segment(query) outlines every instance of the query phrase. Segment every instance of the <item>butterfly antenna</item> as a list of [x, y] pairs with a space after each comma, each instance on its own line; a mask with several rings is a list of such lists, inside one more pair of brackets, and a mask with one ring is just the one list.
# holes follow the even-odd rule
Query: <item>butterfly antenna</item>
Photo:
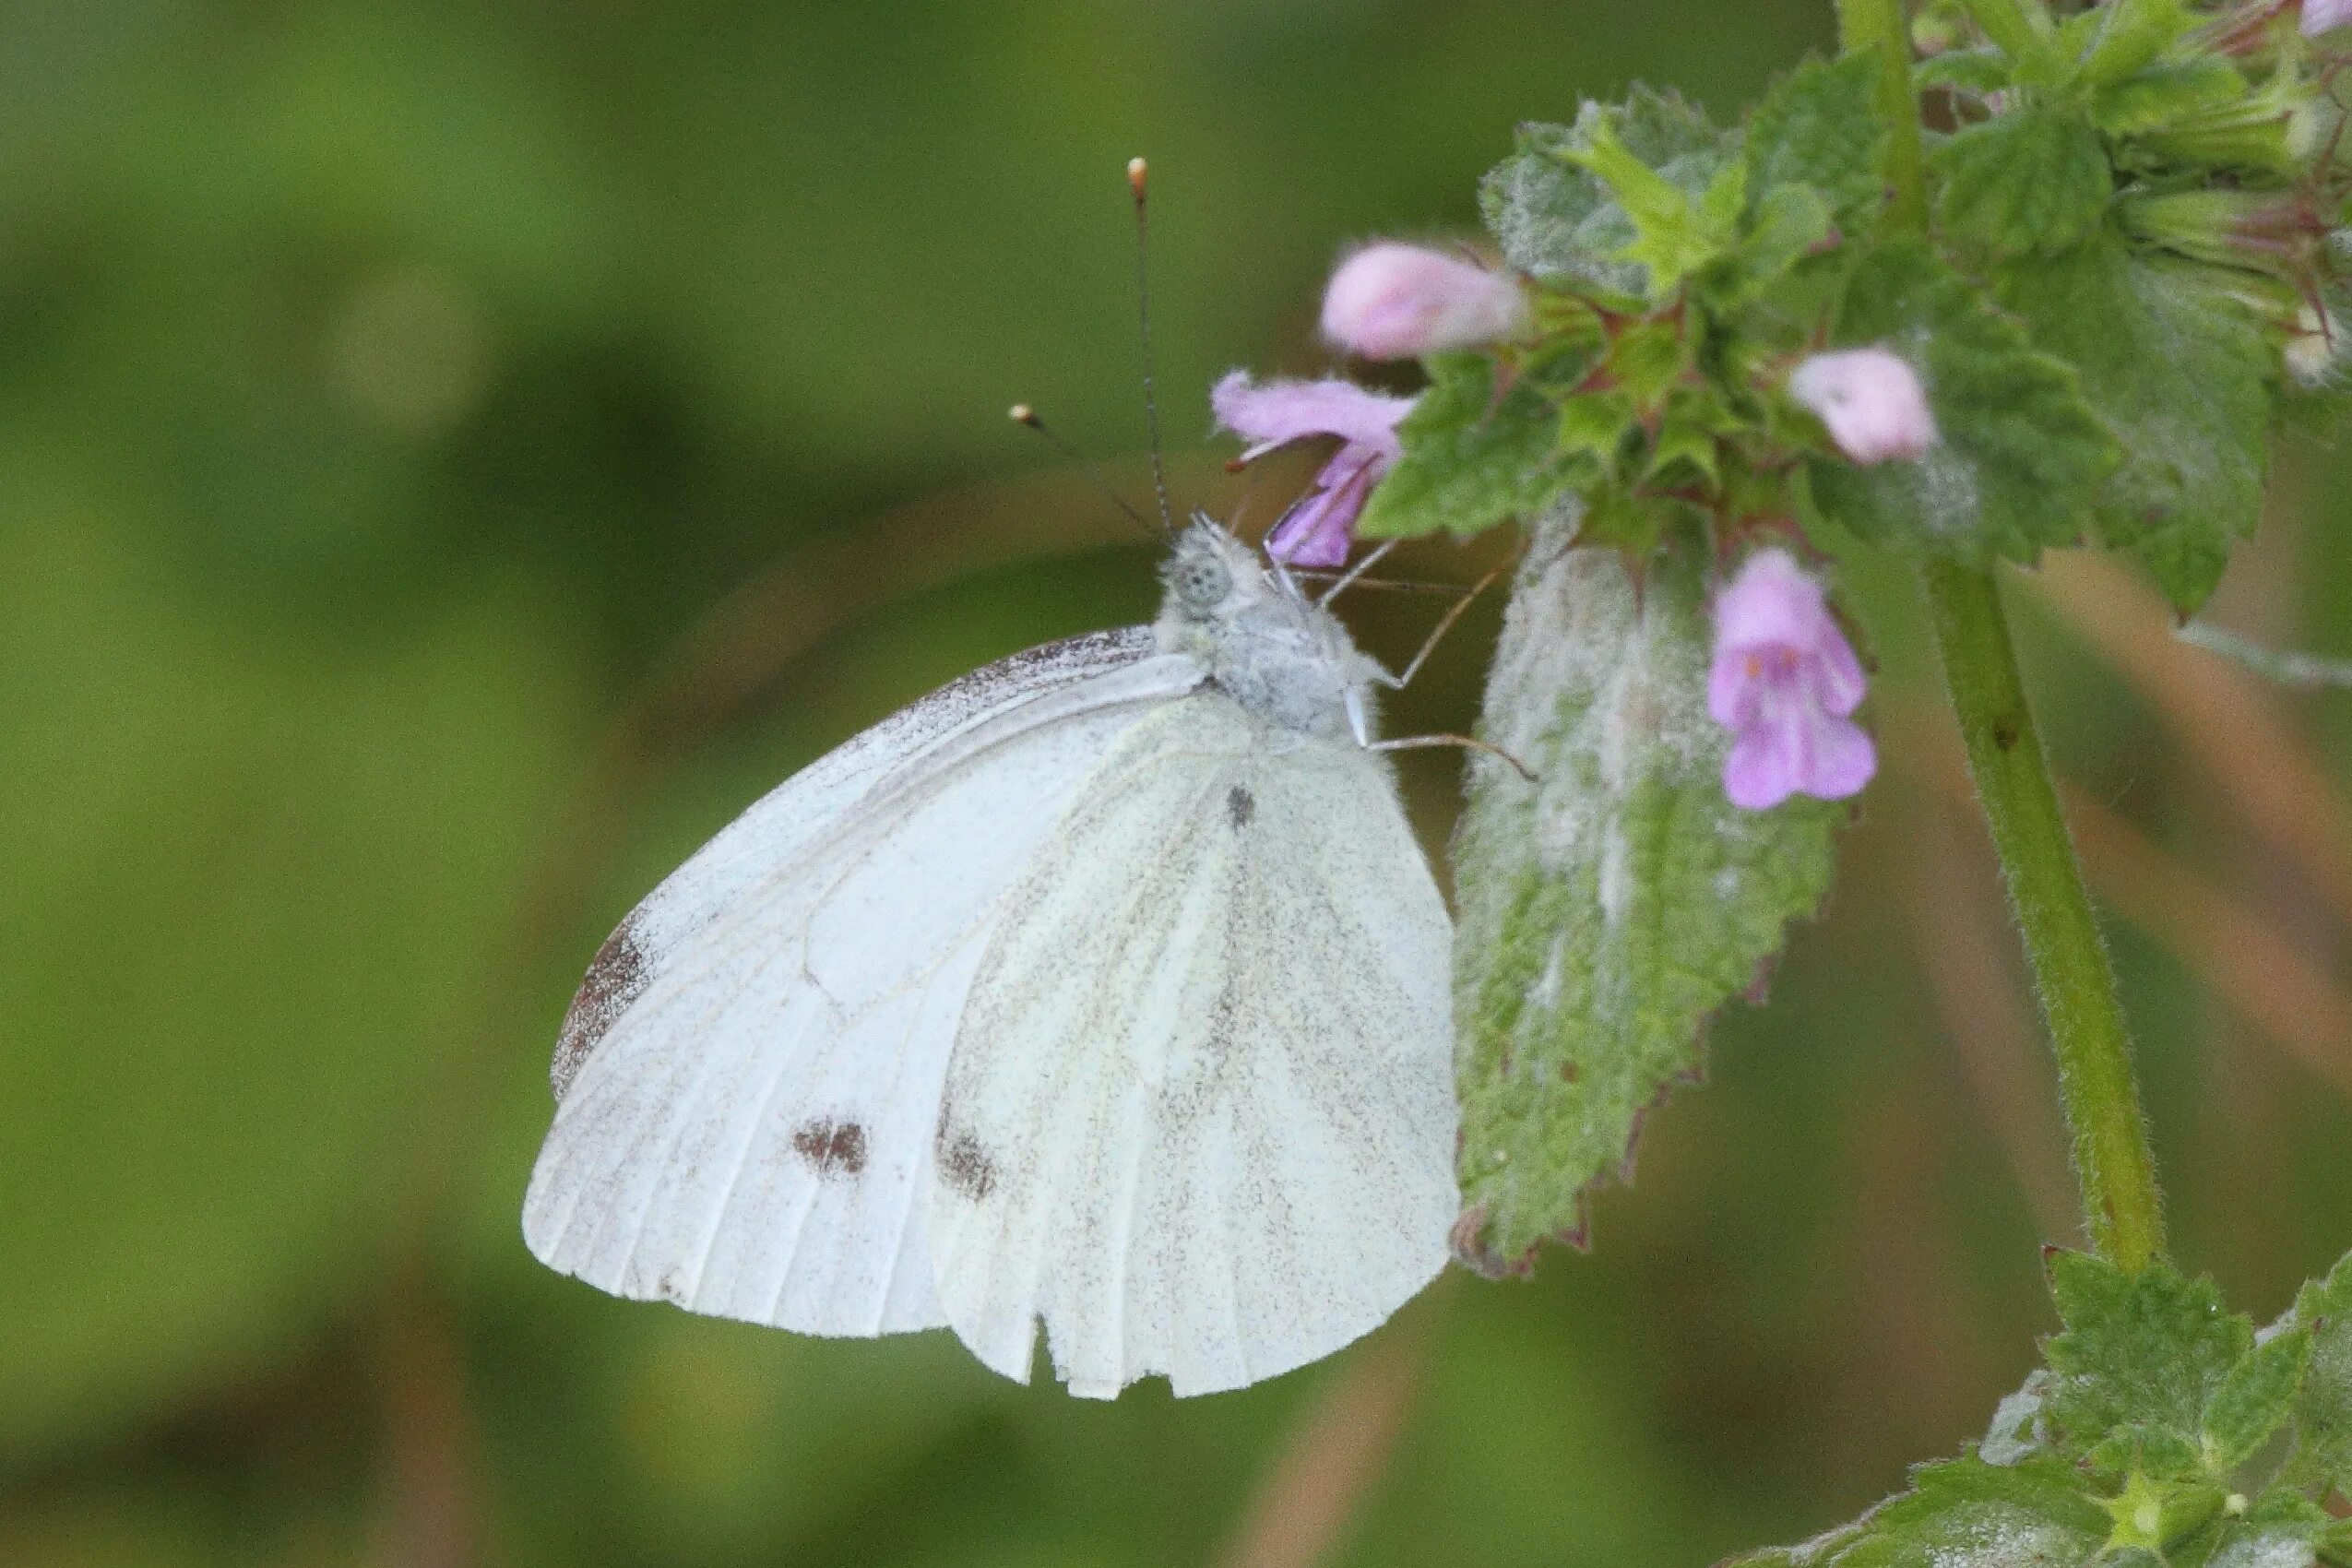
[[1133, 196], [1135, 224], [1138, 316], [1146, 423], [1155, 491], [1162, 531], [1171, 539], [1175, 533], [1165, 473], [1157, 398], [1156, 374], [1150, 329], [1147, 199], [1147, 163], [1139, 156], [1129, 160], [1126, 172]]
[[1080, 469], [1086, 476], [1118, 510], [1147, 533], [1158, 533], [1151, 522], [1122, 495], [1095, 463], [1079, 452], [1072, 443], [1047, 425], [1030, 405], [1020, 403], [1012, 406], [1008, 413], [1013, 422], [1043, 437], [1055, 451]]

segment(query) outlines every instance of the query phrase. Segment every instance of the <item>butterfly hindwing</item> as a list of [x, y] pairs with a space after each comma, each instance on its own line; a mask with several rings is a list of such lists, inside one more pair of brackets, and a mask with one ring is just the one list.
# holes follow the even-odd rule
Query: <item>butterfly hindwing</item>
[[1025, 1379], [1041, 1322], [1058, 1371], [1075, 1393], [1106, 1397], [1142, 1375], [1165, 1372], [1178, 1396], [1243, 1385], [1325, 1355], [1377, 1325], [1441, 1268], [1455, 1208], [1447, 916], [1380, 759], [1339, 740], [1270, 732], [1223, 694], [1211, 689], [1168, 704], [1123, 735], [1017, 886], [979, 966], [955, 1043], [935, 1140], [930, 1245], [942, 1313], [983, 1362]]
[[560, 1108], [526, 1197], [526, 1238], [543, 1261], [612, 1292], [813, 1333], [868, 1335], [937, 1324], [923, 1227], [936, 1108], [957, 1016], [1006, 897], [1080, 785], [1129, 728], [1199, 677], [1190, 659], [1157, 655], [1142, 629], [1081, 638], [1019, 655], [943, 689], [814, 764], [756, 804], [647, 897], [606, 945], [567, 1018], [554, 1072]]

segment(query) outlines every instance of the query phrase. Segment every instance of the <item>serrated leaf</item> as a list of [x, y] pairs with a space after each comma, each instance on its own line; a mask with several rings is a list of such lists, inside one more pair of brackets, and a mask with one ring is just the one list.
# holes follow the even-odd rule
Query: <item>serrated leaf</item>
[[2103, 542], [2138, 549], [2182, 614], [2192, 612], [2217, 582], [2234, 540], [2251, 532], [2258, 519], [2263, 490], [2277, 359], [2275, 350], [2241, 305], [2221, 291], [2199, 286], [2202, 268], [2150, 262], [2110, 235], [2062, 255], [2002, 269], [1994, 281], [2000, 302], [2025, 320], [2039, 347], [2072, 362], [2090, 403], [2119, 438], [2122, 463], [2098, 492], [2094, 516]]
[[1899, 240], [1877, 246], [1857, 265], [1839, 310], [1835, 337], [1841, 346], [1883, 345], [1918, 370], [1942, 437], [1919, 460], [1860, 467], [1827, 457], [1811, 465], [1812, 493], [1822, 511], [1865, 538], [1973, 560], [2001, 555], [2030, 563], [2045, 545], [2066, 543], [2078, 537], [2101, 485], [2120, 459], [2115, 441], [2085, 400], [2073, 368], [2035, 349], [2024, 332], [1919, 241]]
[[1578, 471], [1574, 457], [1560, 450], [1557, 408], [1532, 386], [1523, 383], [1497, 398], [1494, 364], [1481, 356], [1465, 353], [1434, 356], [1427, 362], [1431, 383], [1398, 428], [1404, 455], [1374, 489], [1356, 526], [1360, 536], [1372, 538], [1410, 538], [1447, 530], [1461, 538], [1541, 510], [1568, 486]]
[[2138, 1439], [2140, 1468], [2180, 1470], [2194, 1463], [2208, 1403], [2254, 1342], [2251, 1322], [2224, 1309], [2217, 1289], [2206, 1279], [2191, 1280], [2161, 1263], [2132, 1274], [2088, 1254], [2062, 1251], [2051, 1258], [2051, 1289], [2066, 1329], [2048, 1341], [2045, 1352], [2053, 1375], [2043, 1408], [2056, 1451], [2073, 1454], [2097, 1444], [2099, 1464], [2122, 1468], [2131, 1455], [2107, 1443], [2110, 1436]]
[[2209, 1469], [2224, 1474], [2248, 1460], [2285, 1423], [2295, 1407], [2310, 1357], [2310, 1338], [2308, 1331], [2299, 1328], [2274, 1336], [2259, 1345], [2225, 1377], [2207, 1403], [2204, 1424], [2204, 1460]]
[[1642, 267], [1614, 257], [1636, 238], [1632, 221], [1594, 173], [1564, 161], [1562, 155], [1588, 146], [1598, 128], [1608, 127], [1626, 151], [1695, 201], [1736, 155], [1733, 142], [1681, 98], [1637, 87], [1625, 106], [1612, 107], [1586, 102], [1574, 125], [1530, 124], [1520, 126], [1515, 152], [1486, 175], [1479, 189], [1482, 216], [1511, 266], [1538, 278], [1576, 279], [1624, 296], [1639, 295], [1645, 281]]
[[1935, 203], [1938, 220], [1946, 234], [2000, 257], [2049, 254], [2080, 242], [2099, 224], [2113, 193], [2113, 175], [2098, 131], [2081, 112], [2057, 105], [2034, 104], [2012, 111], [1955, 132], [1936, 149], [1931, 163], [1941, 184]]
[[1810, 61], [1776, 81], [1751, 119], [1745, 148], [1750, 196], [1759, 208], [1774, 191], [1791, 185], [1809, 187], [1822, 197], [1832, 222], [1849, 235], [1866, 232], [1883, 205], [1885, 192], [1879, 164], [1887, 132], [1872, 107], [1878, 65], [1868, 53], [1847, 56], [1829, 64]]
[[[2310, 1336], [2310, 1357], [2294, 1411], [2294, 1445], [2278, 1480], [2318, 1495], [2352, 1486], [2352, 1257], [2346, 1258], [2323, 1280], [2308, 1283], [2299, 1293], [2289, 1322]], [[2347, 1543], [2346, 1560], [2352, 1560], [2352, 1543]]]
[[1533, 784], [1504, 765], [1475, 763], [1456, 848], [1458, 1080], [1463, 1104], [1461, 1173], [1468, 1213], [1458, 1235], [1464, 1257], [1490, 1269], [1519, 1266], [1542, 1239], [1581, 1232], [1586, 1192], [1599, 1181], [1624, 1173], [1641, 1118], [1675, 1082], [1696, 1075], [1705, 1019], [1752, 983], [1791, 920], [1817, 907], [1832, 873], [1831, 835], [1846, 806], [1800, 799], [1768, 813], [1740, 813], [1725, 799], [1719, 775], [1729, 738], [1705, 713], [1708, 642], [1698, 552], [1686, 545], [1652, 559], [1639, 589], [1617, 550], [1569, 546], [1578, 520], [1570, 508], [1546, 517], [1520, 570], [1488, 687], [1481, 732], [1536, 771]]

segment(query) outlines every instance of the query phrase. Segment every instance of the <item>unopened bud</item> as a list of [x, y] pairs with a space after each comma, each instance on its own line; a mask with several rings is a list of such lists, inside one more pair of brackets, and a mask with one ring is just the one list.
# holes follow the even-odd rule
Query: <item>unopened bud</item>
[[1906, 360], [1880, 347], [1819, 354], [1802, 362], [1789, 377], [1789, 395], [1821, 419], [1842, 452], [1855, 463], [1866, 465], [1920, 457], [1941, 438], [1918, 377]]
[[1403, 359], [1484, 344], [1515, 336], [1525, 327], [1528, 309], [1518, 285], [1511, 279], [1442, 252], [1395, 243], [1377, 243], [1354, 254], [1334, 273], [1324, 297], [1321, 324], [1324, 336], [1342, 350], [1372, 360]]

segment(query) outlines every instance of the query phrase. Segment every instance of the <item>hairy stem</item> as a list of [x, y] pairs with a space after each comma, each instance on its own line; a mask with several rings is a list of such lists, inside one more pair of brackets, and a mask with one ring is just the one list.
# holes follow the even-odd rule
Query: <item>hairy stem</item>
[[1876, 112], [1888, 131], [1883, 170], [1893, 195], [1885, 221], [1893, 232], [1924, 232], [1927, 222], [1923, 146], [1916, 97], [1911, 81], [1911, 51], [1902, 0], [1836, 0], [1843, 45], [1847, 53], [1875, 53], [1881, 63]]
[[2059, 1068], [2060, 1085], [2089, 1236], [2099, 1253], [2127, 1269], [2139, 1269], [2161, 1254], [2163, 1244], [2160, 1204], [2123, 1015], [2106, 953], [2023, 689], [1996, 580], [1987, 569], [1938, 561], [1925, 568], [1924, 578], [1951, 696], [1973, 775], [2035, 972]]
[[[1953, 704], [2016, 916], [2023, 930], [2059, 1067], [2060, 1087], [2089, 1237], [2099, 1253], [2124, 1267], [2138, 1270], [2163, 1253], [2162, 1215], [2128, 1036], [2111, 971], [2023, 689], [1997, 585], [1989, 569], [1931, 561], [1923, 575]], [[1895, 232], [1925, 232], [1928, 214], [1918, 118], [1902, 0], [1836, 0], [1843, 43], [1847, 53], [1873, 52], [1881, 60], [1880, 109], [1891, 131], [1884, 170], [1893, 191], [1887, 226]], [[2030, 30], [2027, 6], [2013, 0], [1987, 0], [1969, 8]]]

